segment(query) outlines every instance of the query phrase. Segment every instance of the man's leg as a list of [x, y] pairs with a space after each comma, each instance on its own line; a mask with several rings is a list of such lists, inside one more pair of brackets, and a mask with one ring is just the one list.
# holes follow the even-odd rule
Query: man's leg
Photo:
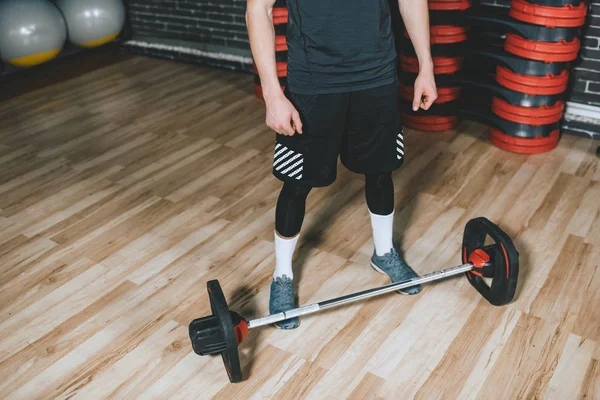
[[276, 229], [275, 236], [276, 258], [276, 266], [273, 277], [276, 278], [286, 276], [293, 280], [292, 262], [292, 258], [305, 215], [306, 203], [307, 197], [312, 188], [295, 185], [289, 182], [285, 182], [279, 195], [276, 210], [275, 225]]
[[[394, 211], [394, 189], [391, 173], [400, 168], [404, 160], [404, 140], [398, 101], [397, 84], [392, 84], [355, 92], [351, 96], [349, 118], [346, 132], [343, 139], [341, 154], [342, 163], [351, 171], [365, 175], [365, 195], [369, 209], [375, 247], [370, 265], [379, 272], [387, 274], [394, 283], [418, 276], [401, 258], [392, 243]], [[400, 290], [404, 294], [416, 294], [422, 289], [419, 285]]]
[[[293, 277], [292, 260], [301, 229], [305, 214], [307, 196], [311, 192], [311, 187], [302, 186], [286, 181], [283, 186], [278, 198], [275, 222], [275, 245], [276, 265], [273, 275], [269, 308], [271, 314], [295, 308], [295, 300], [293, 286]], [[275, 325], [282, 329], [295, 329], [299, 324], [298, 317], [276, 323]]]
[[[348, 94], [304, 95], [285, 92], [300, 114], [303, 125], [303, 133], [292, 136], [276, 135], [276, 140], [273, 157], [273, 174], [284, 183], [277, 202], [275, 221], [275, 243], [276, 263], [271, 290], [269, 305], [270, 313], [277, 313], [286, 311], [296, 307], [293, 279], [292, 260], [304, 218], [307, 197], [312, 187], [323, 187], [335, 182], [338, 152], [347, 112]], [[299, 318], [293, 318], [274, 324], [283, 329], [293, 329], [299, 325]]]
[[394, 191], [391, 173], [374, 175], [365, 175], [365, 195], [370, 215], [376, 254], [382, 256], [390, 251], [393, 247], [392, 237], [393, 231], [394, 203]]
[[[393, 282], [396, 282], [409, 279], [417, 276], [415, 272], [401, 260], [393, 244], [394, 200], [394, 188], [391, 173], [385, 173], [373, 175], [369, 174], [365, 175], [365, 194], [370, 216], [375, 249], [371, 260], [371, 264], [374, 269], [389, 276]], [[402, 293], [412, 295], [421, 292], [421, 285], [416, 285], [399, 291]]]

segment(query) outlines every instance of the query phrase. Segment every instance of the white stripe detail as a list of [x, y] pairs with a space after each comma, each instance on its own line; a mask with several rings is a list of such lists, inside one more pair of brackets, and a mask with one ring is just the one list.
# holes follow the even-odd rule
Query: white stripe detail
[[288, 149], [285, 147], [283, 147], [283, 148], [275, 153], [274, 158], [277, 159], [280, 154], [286, 150]]
[[285, 160], [288, 159], [289, 156], [294, 153], [292, 150], [290, 150], [284, 155], [280, 157], [274, 162], [274, 166], [276, 166], [278, 164], [282, 165], [280, 163]]
[[404, 137], [403, 138], [402, 130], [399, 134], [398, 132], [396, 143], [397, 143], [397, 159], [402, 159], [404, 155], [404, 151], [403, 150], [405, 146], [404, 145], [403, 141]]
[[288, 158], [284, 163], [278, 164], [280, 165], [276, 167], [277, 172], [278, 171], [282, 168], [284, 167], [296, 159], [301, 156], [301, 154], [297, 154], [295, 156]]
[[304, 159], [302, 154], [288, 148], [277, 142], [274, 151], [274, 159], [273, 166], [276, 171], [291, 178], [298, 180], [302, 178], [303, 164]]
[[[300, 166], [298, 169], [289, 174], [290, 177], [292, 177], [296, 174], [302, 171], [303, 170], [303, 166]], [[301, 173], [300, 176], [301, 178]], [[297, 179], [299, 179], [298, 177]]]
[[303, 160], [301, 159], [283, 171], [282, 170], [282, 174], [286, 174], [289, 171], [296, 167], [300, 164], [302, 164]]

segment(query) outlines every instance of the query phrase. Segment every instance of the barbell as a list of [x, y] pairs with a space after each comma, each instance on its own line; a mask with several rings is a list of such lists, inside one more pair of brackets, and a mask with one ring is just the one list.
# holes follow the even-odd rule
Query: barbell
[[[287, 311], [269, 315], [256, 319], [248, 320], [236, 312], [230, 310], [218, 280], [207, 281], [207, 286], [212, 315], [195, 319], [189, 325], [189, 335], [194, 352], [200, 356], [213, 355], [221, 355], [231, 383], [243, 381], [243, 377], [238, 348], [248, 334], [249, 329], [260, 327], [291, 318], [318, 312], [322, 310], [380, 295], [401, 289], [461, 274], [465, 274], [471, 285], [493, 306], [502, 306], [512, 302], [516, 290], [519, 271], [519, 254], [509, 236], [496, 225], [484, 217], [479, 217], [471, 220], [466, 224], [463, 235], [462, 254], [462, 265], [433, 272], [404, 281], [370, 289], [328, 300], [307, 305]], [[491, 278], [491, 285], [487, 284], [484, 278]]]

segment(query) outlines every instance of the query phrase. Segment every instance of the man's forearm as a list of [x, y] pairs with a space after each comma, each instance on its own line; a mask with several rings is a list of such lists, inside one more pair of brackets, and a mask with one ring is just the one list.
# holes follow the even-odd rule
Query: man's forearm
[[263, 1], [254, 1], [250, 0], [247, 5], [246, 20], [253, 58], [260, 77], [263, 94], [266, 99], [276, 96], [282, 93], [277, 74], [275, 55], [275, 33], [272, 18], [272, 4], [267, 4]]
[[430, 42], [430, 30], [428, 4], [427, 0], [398, 0], [400, 12], [405, 26], [418, 58], [420, 71], [433, 69], [433, 63], [431, 55]]

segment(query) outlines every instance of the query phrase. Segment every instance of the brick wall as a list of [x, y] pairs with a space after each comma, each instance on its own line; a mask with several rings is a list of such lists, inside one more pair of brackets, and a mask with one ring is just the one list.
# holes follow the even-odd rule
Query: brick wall
[[156, 36], [181, 39], [213, 44], [219, 46], [245, 49], [249, 47], [248, 36], [245, 21], [246, 0], [220, 0], [216, 1], [204, 0], [129, 0], [130, 19], [133, 36]]
[[132, 51], [145, 54], [247, 71], [251, 70], [251, 53], [245, 20], [246, 0], [127, 0], [128, 4], [131, 38], [125, 45]]
[[600, 106], [600, 1], [591, 3], [590, 12], [588, 18], [588, 23], [584, 31], [584, 36], [580, 53], [581, 59], [577, 62], [573, 72], [574, 79], [571, 94], [571, 100], [592, 105]]

